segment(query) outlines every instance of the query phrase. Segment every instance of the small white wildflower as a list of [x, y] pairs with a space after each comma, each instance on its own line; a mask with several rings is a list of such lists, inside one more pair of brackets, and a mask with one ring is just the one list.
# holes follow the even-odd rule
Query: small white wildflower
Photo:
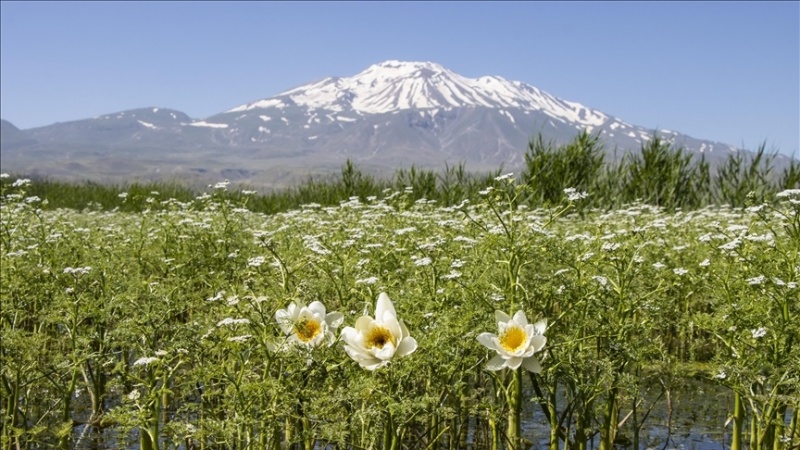
[[370, 277], [356, 280], [355, 284], [365, 284], [370, 285], [375, 284], [378, 280], [378, 278], [373, 276], [374, 277]]
[[134, 390], [130, 392], [127, 396], [127, 398], [131, 401], [137, 401], [141, 396], [141, 394], [139, 390], [135, 389]]
[[217, 323], [217, 327], [221, 327], [231, 325], [245, 325], [250, 323], [249, 319], [244, 318], [240, 319], [236, 319], [228, 317], [222, 320]]
[[699, 266], [703, 267], [707, 267], [710, 265], [710, 261], [707, 257], [706, 259], [699, 263]]
[[596, 281], [602, 286], [606, 287], [608, 283], [608, 279], [606, 277], [600, 276], [592, 276], [592, 279]]
[[676, 268], [672, 270], [677, 276], [682, 276], [688, 273], [689, 272], [687, 269], [681, 268]]
[[570, 271], [570, 269], [569, 268], [565, 268], [557, 271], [553, 274], [553, 276], [557, 276], [561, 275]]
[[492, 192], [495, 189], [491, 186], [490, 186], [485, 189], [480, 191], [479, 192], [480, 195], [485, 196]]
[[167, 351], [163, 350], [159, 350], [155, 352], [155, 355], [161, 357], [165, 356], [169, 353]]
[[224, 291], [220, 291], [213, 297], [207, 298], [206, 301], [212, 302], [217, 301], [223, 299], [226, 292]]
[[566, 188], [563, 192], [567, 195], [568, 199], [570, 202], [586, 198], [589, 195], [585, 192], [579, 192], [574, 188]]
[[406, 234], [407, 233], [412, 232], [418, 230], [414, 227], [409, 227], [405, 228], [399, 229], [395, 231], [395, 234], [400, 235]]
[[719, 247], [719, 249], [729, 251], [735, 250], [741, 243], [743, 241], [739, 238], [735, 238], [735, 239]]
[[221, 190], [227, 189], [230, 183], [229, 180], [224, 180], [226, 181], [219, 182], [214, 185], [213, 184], [213, 189], [223, 189]]
[[13, 182], [12, 187], [17, 187], [30, 185], [31, 181], [30, 179], [18, 179]]
[[761, 337], [765, 336], [767, 332], [766, 328], [762, 327], [759, 327], [759, 328], [751, 330], [752, 336], [755, 339], [761, 338]]
[[503, 175], [496, 177], [495, 176], [495, 181], [499, 181], [497, 182], [503, 181], [509, 179], [513, 179], [514, 174], [512, 171], [511, 173], [507, 173]]
[[155, 357], [143, 357], [136, 360], [133, 364], [133, 366], [147, 366], [154, 362], [158, 361], [159, 358]]
[[456, 259], [452, 261], [450, 267], [453, 268], [462, 268], [465, 263], [465, 262], [459, 259]]
[[489, 295], [490, 299], [491, 299], [496, 302], [500, 302], [504, 300], [505, 299], [504, 296], [498, 293], [493, 293]]
[[129, 194], [127, 192], [123, 192], [118, 194], [118, 197], [122, 199], [127, 199], [127, 198]]
[[720, 369], [720, 371], [713, 377], [716, 379], [718, 379], [723, 380], [727, 378], [727, 375], [724, 369]]
[[660, 262], [655, 262], [657, 263], [652, 264], [652, 267], [659, 270], [665, 268], [666, 266], [666, 265]]
[[766, 280], [766, 277], [762, 275], [756, 277], [748, 279], [747, 282], [750, 285], [759, 285], [763, 284]]
[[256, 256], [258, 257], [249, 258], [248, 261], [248, 266], [253, 267], [259, 267], [266, 262], [266, 259], [262, 256]]
[[10, 175], [7, 173], [0, 173], [0, 178], [9, 178]]
[[612, 252], [620, 248], [622, 244], [618, 243], [605, 242], [601, 247], [602, 251]]
[[231, 342], [241, 343], [245, 342], [250, 339], [253, 335], [240, 335], [242, 336], [237, 336], [228, 338], [227, 340]]
[[431, 258], [427, 257], [423, 257], [416, 260], [414, 263], [415, 266], [427, 266], [431, 264], [432, 262]]
[[779, 192], [775, 195], [778, 197], [785, 197], [800, 196], [800, 189], [790, 189]]
[[461, 277], [462, 273], [457, 271], [453, 270], [448, 274], [444, 275], [440, 278], [447, 280], [457, 279], [457, 278]]
[[251, 190], [243, 190], [240, 192], [244, 195], [253, 195], [257, 193], [257, 191]]

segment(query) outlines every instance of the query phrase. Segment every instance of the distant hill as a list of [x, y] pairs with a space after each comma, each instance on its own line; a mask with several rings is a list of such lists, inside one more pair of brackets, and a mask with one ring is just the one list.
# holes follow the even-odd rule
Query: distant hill
[[[510, 170], [522, 166], [529, 139], [540, 132], [548, 140], [564, 144], [584, 129], [599, 134], [608, 151], [621, 152], [639, 149], [656, 132], [668, 141], [713, 161], [738, 150], [730, 145], [691, 137], [675, 131], [645, 129], [575, 102], [563, 100], [527, 84], [494, 76], [468, 79], [432, 62], [386, 61], [372, 66], [351, 77], [331, 77], [285, 91], [276, 96], [248, 103], [200, 120], [168, 108], [148, 107], [25, 130], [3, 120], [0, 144], [2, 170], [41, 174], [60, 178], [105, 180], [174, 178], [206, 180], [232, 179], [264, 186], [282, 185], [305, 175], [338, 169], [348, 157], [367, 171], [386, 172], [400, 166], [440, 167], [464, 162], [469, 170], [488, 170], [502, 165]], [[780, 155], [777, 165], [789, 159]]]

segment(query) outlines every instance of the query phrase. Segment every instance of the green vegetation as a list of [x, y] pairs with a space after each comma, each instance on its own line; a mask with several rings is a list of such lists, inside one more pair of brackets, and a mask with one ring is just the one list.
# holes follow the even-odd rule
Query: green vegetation
[[[751, 192], [760, 200], [783, 190], [800, 187], [800, 162], [794, 160], [780, 173], [775, 173], [773, 166], [775, 154], [769, 154], [764, 144], [750, 157], [740, 153], [729, 154], [715, 171], [703, 157], [699, 159], [655, 136], [643, 145], [640, 152], [627, 154], [618, 162], [604, 160], [605, 151], [597, 136], [584, 132], [563, 146], [547, 142], [540, 136], [532, 140], [525, 155], [525, 167], [518, 179], [530, 187], [523, 201], [532, 207], [556, 204], [567, 187], [591, 194], [584, 206], [609, 210], [638, 201], [672, 210], [695, 209], [711, 205], [743, 206]], [[242, 194], [249, 191], [245, 185], [239, 191], [224, 194], [226, 199], [239, 203], [247, 196], [246, 207], [252, 211], [270, 214], [298, 208], [305, 204], [336, 205], [354, 196], [363, 201], [369, 197], [383, 198], [386, 193], [411, 188], [411, 199], [435, 200], [439, 205], [455, 205], [466, 199], [477, 200], [478, 193], [502, 172], [502, 168], [490, 173], [480, 174], [466, 172], [464, 164], [448, 166], [441, 172], [422, 168], [398, 169], [391, 179], [380, 179], [364, 173], [348, 160], [337, 177], [310, 178], [297, 186], [263, 194]], [[159, 198], [169, 198], [189, 202], [200, 193], [174, 182], [121, 185], [105, 185], [93, 182], [80, 184], [49, 180], [37, 180], [28, 193], [49, 200], [44, 209], [60, 208], [139, 211], [146, 207], [141, 202], [155, 192]], [[0, 181], [9, 183], [20, 176]], [[127, 192], [128, 198], [119, 197]]]
[[[497, 174], [470, 176], [459, 165], [439, 174], [417, 169], [398, 171], [393, 181], [377, 181], [348, 163], [337, 180], [311, 181], [287, 192], [263, 195], [231, 190], [222, 182], [202, 194], [167, 185], [112, 187], [3, 179], [0, 185], [0, 405], [0, 449], [48, 448], [233, 449], [323, 448], [517, 449], [541, 442], [550, 449], [611, 449], [625, 441], [635, 448], [669, 445], [668, 438], [649, 433], [655, 427], [671, 428], [671, 415], [661, 419], [653, 411], [675, 409], [674, 398], [684, 384], [697, 381], [723, 390], [723, 398], [708, 399], [726, 407], [731, 421], [717, 424], [731, 449], [792, 449], [800, 445], [800, 199], [796, 164], [778, 177], [744, 159], [719, 173], [654, 139], [637, 155], [606, 166], [593, 137], [584, 134], [565, 147], [533, 141], [522, 178]], [[408, 332], [387, 324], [368, 338], [383, 345], [411, 336], [419, 347], [374, 370], [367, 370], [346, 354], [340, 330], [366, 325], [358, 317], [376, 315], [376, 298], [387, 292]], [[508, 353], [518, 345], [500, 329], [497, 309], [509, 315], [521, 310], [532, 323], [546, 318], [546, 344], [536, 351], [541, 371], [518, 369], [486, 370], [495, 355], [478, 336], [497, 332]], [[326, 321], [296, 318], [286, 326], [291, 303], [310, 305], [317, 300], [325, 305]], [[543, 416], [546, 432], [535, 435], [523, 425]], [[334, 338], [317, 346], [301, 344], [329, 330]], [[724, 199], [733, 205], [703, 206]]]

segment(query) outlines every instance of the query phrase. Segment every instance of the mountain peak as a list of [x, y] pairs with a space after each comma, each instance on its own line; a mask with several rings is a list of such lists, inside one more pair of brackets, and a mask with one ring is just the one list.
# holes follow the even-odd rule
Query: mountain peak
[[529, 112], [540, 111], [557, 120], [583, 126], [598, 126], [610, 120], [609, 116], [574, 102], [562, 100], [525, 83], [507, 80], [498, 76], [485, 76], [473, 79], [462, 76], [434, 62], [409, 62], [394, 60], [388, 60], [371, 66], [351, 77], [331, 77], [283, 92], [274, 97], [250, 103], [231, 109], [227, 113], [240, 112], [255, 109], [284, 108], [288, 106], [299, 106], [311, 111], [320, 109], [336, 112], [351, 111], [361, 115], [390, 113], [407, 110], [430, 110], [478, 107], [497, 109], [517, 109]]

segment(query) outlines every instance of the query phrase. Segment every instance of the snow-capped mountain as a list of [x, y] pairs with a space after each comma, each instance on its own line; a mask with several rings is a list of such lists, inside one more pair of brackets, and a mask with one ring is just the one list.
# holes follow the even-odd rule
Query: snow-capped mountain
[[[376, 64], [351, 77], [330, 77], [202, 119], [193, 119], [178, 111], [154, 107], [120, 112], [83, 120], [6, 133], [5, 123], [2, 138], [2, 168], [62, 173], [66, 162], [79, 169], [115, 175], [131, 167], [131, 174], [149, 170], [173, 174], [235, 175], [253, 181], [277, 170], [338, 168], [347, 157], [366, 167], [391, 169], [401, 165], [435, 167], [462, 162], [472, 169], [511, 168], [522, 165], [529, 140], [538, 133], [558, 143], [566, 142], [584, 129], [600, 135], [609, 150], [636, 150], [653, 136], [654, 130], [632, 125], [595, 109], [548, 94], [531, 85], [494, 76], [466, 78], [432, 62], [404, 62], [392, 60]], [[689, 150], [723, 156], [736, 149], [731, 146], [692, 138], [670, 130], [657, 130], [657, 134]], [[13, 142], [5, 137], [13, 133]]]

